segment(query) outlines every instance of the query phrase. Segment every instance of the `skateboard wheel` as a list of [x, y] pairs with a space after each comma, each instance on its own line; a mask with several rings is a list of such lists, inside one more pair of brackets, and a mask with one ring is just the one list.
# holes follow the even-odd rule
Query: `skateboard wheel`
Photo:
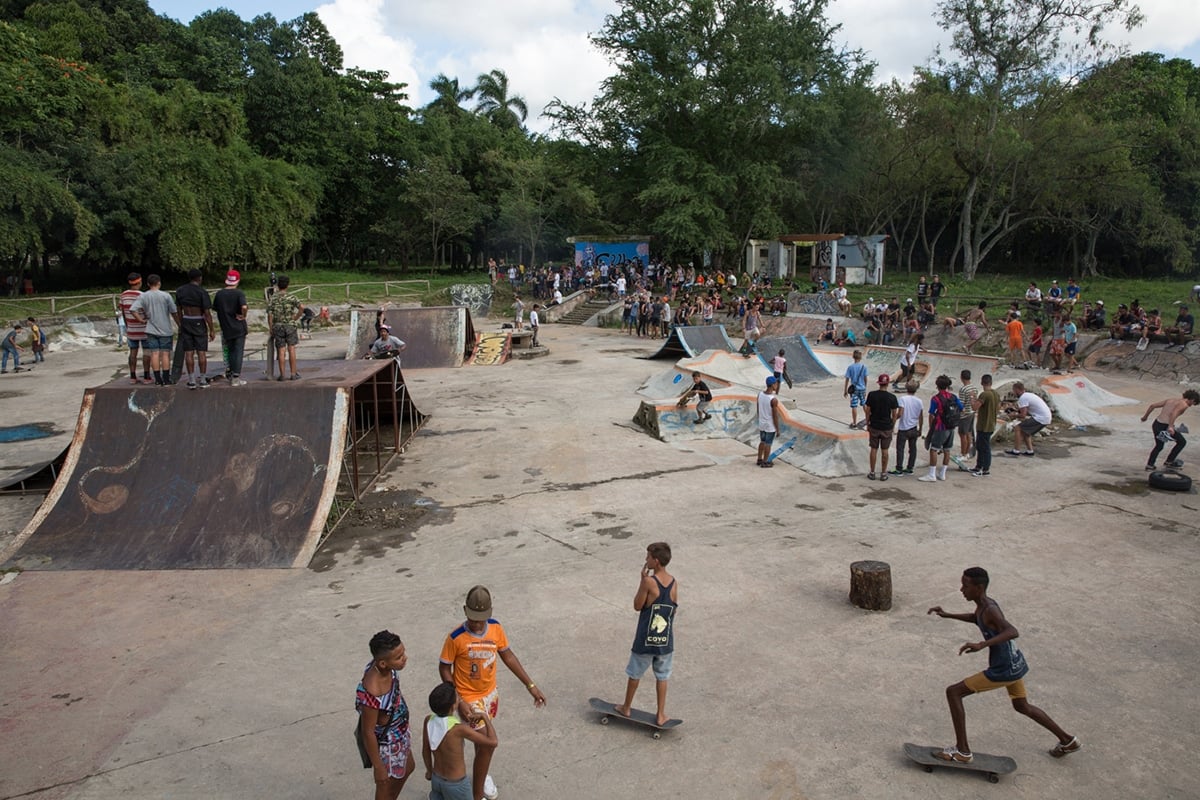
[[599, 721], [600, 721], [600, 724], [605, 725], [609, 724], [610, 718], [610, 717], [606, 715], [607, 716], [602, 716]]
[[989, 782], [994, 784], [999, 782], [999, 775], [995, 773], [989, 773], [988, 778]]
[[925, 765], [923, 770], [927, 773], [931, 773], [933, 770], [933, 766], [929, 765]]
[[655, 740], [659, 740], [661, 738], [661, 734], [657, 731], [652, 734], [652, 738]]

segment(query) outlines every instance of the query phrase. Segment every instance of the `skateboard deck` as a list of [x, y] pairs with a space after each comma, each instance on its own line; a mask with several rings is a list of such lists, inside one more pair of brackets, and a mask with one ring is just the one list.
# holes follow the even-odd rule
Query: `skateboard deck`
[[795, 437], [790, 440], [782, 444], [772, 452], [769, 455], [767, 459], [768, 463], [773, 463], [776, 458], [781, 454], [792, 447], [797, 443], [798, 437]]
[[630, 716], [627, 717], [617, 711], [615, 704], [593, 697], [588, 701], [592, 708], [602, 714], [599, 721], [602, 725], [607, 725], [610, 719], [614, 718], [641, 725], [653, 729], [652, 737], [656, 740], [660, 738], [662, 731], [672, 729], [682, 724], [682, 719], [669, 719], [662, 727], [657, 724], [656, 715], [636, 708], [631, 709]]
[[923, 766], [926, 772], [932, 772], [935, 766], [985, 773], [990, 783], [998, 783], [1000, 775], [1012, 773], [1018, 767], [1012, 758], [975, 752], [973, 760], [968, 763], [943, 761], [932, 754], [942, 748], [926, 745], [919, 745], [906, 742], [903, 746], [906, 756], [913, 761]]

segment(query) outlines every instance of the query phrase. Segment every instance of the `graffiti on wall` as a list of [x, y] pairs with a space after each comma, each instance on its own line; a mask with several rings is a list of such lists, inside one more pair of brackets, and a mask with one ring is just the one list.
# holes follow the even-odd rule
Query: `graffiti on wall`
[[473, 316], [488, 316], [493, 296], [493, 290], [490, 285], [482, 284], [456, 284], [451, 286], [450, 291], [451, 303], [456, 306], [464, 306], [468, 308]]

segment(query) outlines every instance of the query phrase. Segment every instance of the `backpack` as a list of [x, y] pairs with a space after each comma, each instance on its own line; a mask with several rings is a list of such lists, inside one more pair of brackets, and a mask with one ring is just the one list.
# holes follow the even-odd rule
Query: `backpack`
[[942, 423], [943, 429], [950, 430], [956, 430], [961, 419], [961, 410], [960, 401], [951, 395], [948, 400], [947, 396], [939, 396], [939, 415]]

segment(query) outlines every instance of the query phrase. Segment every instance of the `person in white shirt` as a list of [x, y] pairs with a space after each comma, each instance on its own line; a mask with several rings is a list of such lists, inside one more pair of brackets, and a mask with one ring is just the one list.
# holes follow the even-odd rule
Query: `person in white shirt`
[[1006, 454], [1013, 456], [1034, 456], [1033, 437], [1052, 421], [1052, 414], [1048, 405], [1039, 395], [1026, 391], [1022, 382], [1013, 383], [1012, 392], [1017, 397], [1018, 413], [1021, 421], [1014, 430], [1015, 448], [1006, 451]]

